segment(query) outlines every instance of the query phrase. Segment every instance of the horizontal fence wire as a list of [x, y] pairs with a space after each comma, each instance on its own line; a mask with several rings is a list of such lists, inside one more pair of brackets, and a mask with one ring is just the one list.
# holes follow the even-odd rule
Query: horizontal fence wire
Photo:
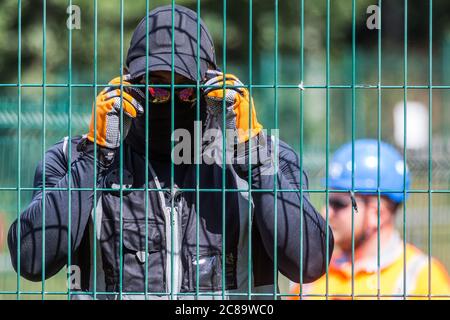
[[[311, 89], [373, 89], [377, 90], [382, 89], [422, 89], [426, 90], [435, 89], [450, 89], [450, 85], [433, 85], [429, 84], [417, 85], [388, 85], [366, 84], [356, 84], [352, 85], [344, 84], [314, 85], [308, 85], [301, 83], [299, 84], [252, 84], [251, 87], [258, 89], [260, 88], [265, 89], [294, 89], [298, 90]], [[70, 84], [60, 83], [50, 83], [46, 84], [32, 83], [9, 83], [7, 84], [2, 84], [2, 87], [15, 87], [30, 88], [69, 87]], [[97, 87], [101, 88], [104, 87], [111, 87], [111, 84], [92, 84], [82, 83], [78, 84], [74, 83], [70, 87], [75, 88], [80, 88], [84, 87], [88, 88]], [[192, 84], [174, 84], [173, 88], [197, 88], [197, 86]], [[149, 84], [148, 87], [153, 88], [171, 88], [171, 85], [159, 84]], [[227, 85], [227, 88], [248, 88], [250, 85]], [[217, 86], [200, 84], [198, 87], [202, 89], [211, 88], [218, 88]], [[146, 87], [146, 85], [132, 84], [133, 85], [123, 84], [122, 87]]]

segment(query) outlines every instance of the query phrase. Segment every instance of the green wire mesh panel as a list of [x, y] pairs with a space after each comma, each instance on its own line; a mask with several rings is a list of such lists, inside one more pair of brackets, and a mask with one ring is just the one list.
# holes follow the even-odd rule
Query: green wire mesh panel
[[[351, 0], [245, 1], [151, 1], [147, 0], [73, 1], [42, 0], [38, 1], [5, 0], [0, 15], [2, 30], [0, 37], [0, 69], [4, 70], [0, 79], [0, 259], [0, 299], [72, 299], [74, 294], [70, 288], [71, 270], [64, 268], [52, 278], [45, 280], [45, 267], [42, 271], [42, 281], [34, 283], [24, 279], [14, 272], [6, 243], [8, 228], [27, 206], [32, 196], [34, 171], [48, 148], [65, 136], [72, 137], [87, 132], [92, 104], [97, 94], [113, 77], [124, 74], [124, 58], [132, 32], [144, 13], [160, 5], [181, 4], [195, 10], [211, 30], [216, 46], [217, 59], [223, 72], [236, 74], [246, 86], [255, 104], [260, 122], [268, 129], [278, 129], [281, 138], [290, 144], [300, 155], [300, 168], [309, 174], [309, 189], [298, 190], [301, 197], [308, 192], [316, 208], [324, 207], [324, 217], [329, 225], [328, 199], [331, 193], [326, 178], [332, 153], [344, 142], [366, 137], [392, 142], [401, 151], [413, 177], [409, 200], [396, 217], [404, 248], [409, 241], [427, 253], [430, 262], [433, 255], [450, 269], [450, 219], [448, 215], [450, 207], [450, 136], [448, 99], [450, 86], [450, 35], [445, 15], [450, 5], [444, 0], [403, 0], [387, 1]], [[410, 142], [404, 128], [402, 142], [395, 139], [395, 105], [402, 104], [402, 122], [408, 124], [408, 104], [412, 100], [424, 105], [428, 116], [426, 145], [418, 150], [407, 148]], [[280, 288], [265, 294], [272, 299], [290, 297], [288, 279], [278, 272], [278, 251], [273, 251], [274, 278]], [[379, 7], [379, 29], [367, 29], [367, 9], [371, 4]], [[67, 28], [69, 8], [79, 6], [81, 16], [80, 29]], [[220, 217], [224, 235], [226, 230], [226, 190], [223, 178]], [[123, 242], [123, 188], [120, 188], [120, 243]], [[197, 187], [192, 191], [198, 204], [201, 192], [211, 192], [199, 188], [200, 167], [196, 167]], [[171, 273], [171, 289], [165, 293], [171, 300], [182, 296], [173, 288], [175, 274]], [[246, 292], [239, 293], [242, 300], [256, 297], [249, 280]], [[148, 268], [146, 263], [144, 298], [152, 294], [148, 285]], [[252, 278], [252, 252], [248, 249], [248, 280]], [[145, 185], [145, 209], [148, 216], [150, 187]], [[275, 227], [274, 248], [277, 248], [277, 207], [274, 203]], [[195, 296], [208, 295], [199, 290], [198, 263]], [[175, 73], [172, 68], [170, 91], [175, 94]], [[122, 290], [122, 267], [118, 294], [121, 299], [128, 294]], [[101, 295], [94, 280], [92, 294], [95, 299]], [[123, 173], [124, 149], [119, 151], [121, 173]], [[357, 298], [353, 281], [348, 298]], [[377, 293], [372, 299], [381, 298], [378, 269]], [[170, 191], [174, 188], [174, 167], [172, 163]], [[250, 223], [247, 229], [250, 249], [252, 229]], [[197, 259], [199, 255], [199, 228], [197, 224]], [[226, 298], [228, 293], [223, 288], [217, 297]], [[69, 187], [68, 217], [72, 214]], [[97, 203], [97, 187], [94, 187], [93, 203]], [[173, 271], [174, 247], [169, 258]], [[352, 260], [353, 264], [355, 244], [352, 235]], [[149, 180], [150, 172], [146, 167], [144, 179]], [[95, 258], [99, 254], [94, 244], [92, 253]], [[72, 256], [68, 254], [67, 265], [72, 266]], [[200, 96], [201, 82], [194, 86]], [[304, 269], [302, 265], [299, 271], [301, 283]], [[200, 119], [200, 107], [197, 101], [197, 118]], [[170, 215], [172, 221], [175, 209], [172, 204]], [[144, 157], [150, 157], [147, 145]], [[304, 249], [302, 243], [299, 247], [301, 257]], [[42, 253], [46, 252], [44, 235]], [[250, 201], [247, 215], [251, 219]], [[41, 220], [45, 227], [45, 211]], [[150, 231], [146, 223], [146, 239]], [[333, 298], [326, 291], [323, 297]], [[226, 279], [224, 267], [221, 278]], [[280, 191], [274, 188], [275, 198]], [[227, 264], [222, 254], [222, 265]], [[176, 126], [172, 116], [171, 127]], [[225, 249], [226, 237], [221, 243]], [[120, 245], [121, 265], [123, 253]], [[146, 241], [145, 251], [150, 250]]]

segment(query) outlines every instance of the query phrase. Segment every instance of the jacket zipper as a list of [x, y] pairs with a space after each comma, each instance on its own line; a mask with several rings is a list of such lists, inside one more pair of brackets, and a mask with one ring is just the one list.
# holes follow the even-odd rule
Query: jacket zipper
[[[180, 223], [179, 222], [181, 210], [182, 201], [180, 200], [176, 207], [174, 204], [174, 198], [182, 192], [175, 185], [170, 194], [170, 199], [171, 207], [165, 207], [167, 214], [166, 219], [172, 223], [167, 233], [166, 237], [170, 238], [171, 247], [168, 246], [167, 264], [170, 268], [166, 270], [172, 270], [173, 265], [173, 294], [179, 293], [181, 288], [182, 265], [181, 260], [181, 246], [180, 242], [181, 238], [179, 232], [180, 232], [179, 227]], [[172, 219], [170, 219], [171, 213], [171, 208], [173, 208], [173, 212]], [[173, 264], [171, 263], [172, 257], [172, 248], [173, 250]], [[171, 292], [171, 288], [169, 284], [168, 288], [168, 292]], [[172, 273], [169, 273], [168, 277], [172, 277]], [[171, 230], [173, 233], [173, 238], [171, 238]], [[172, 278], [170, 278], [170, 283], [172, 282]]]
[[[174, 273], [173, 294], [179, 293], [181, 286], [180, 279], [182, 274], [181, 251], [180, 253], [181, 244], [180, 246], [179, 227], [179, 213], [181, 213], [181, 209], [173, 206], [173, 200], [177, 192], [181, 192], [176, 187], [170, 193], [172, 207], [174, 208], [173, 219], [171, 219], [171, 207], [167, 207], [163, 190], [157, 192], [160, 200], [160, 204], [164, 214], [165, 226], [166, 254], [165, 265], [166, 291], [167, 293], [171, 292], [172, 286], [172, 280], [171, 276], [172, 272], [172, 265], [171, 261], [172, 253], [172, 241], [171, 232], [174, 232], [173, 241], [174, 239], [173, 250], [173, 269], [178, 272]], [[150, 163], [149, 168], [153, 177], [157, 188], [162, 189], [158, 178]], [[180, 201], [178, 206], [180, 207], [182, 201]]]

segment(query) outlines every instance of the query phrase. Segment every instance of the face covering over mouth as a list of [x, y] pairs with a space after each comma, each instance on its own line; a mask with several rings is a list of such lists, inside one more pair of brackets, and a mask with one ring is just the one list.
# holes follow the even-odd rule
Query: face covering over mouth
[[[148, 103], [148, 108], [145, 108], [145, 100], [140, 100], [146, 112], [140, 117], [133, 120], [131, 127], [126, 139], [127, 143], [131, 145], [135, 151], [145, 155], [146, 139], [148, 140], [149, 158], [153, 160], [164, 161], [170, 161], [172, 148], [171, 144], [172, 132], [171, 122], [172, 116], [172, 102], [170, 101], [163, 103]], [[191, 156], [194, 156], [194, 126], [197, 119], [197, 104], [182, 102], [175, 98], [174, 105], [174, 130], [179, 129], [186, 129], [191, 136]], [[202, 101], [200, 101], [200, 120], [203, 124], [206, 115]], [[148, 113], [148, 136], [146, 137], [146, 113]], [[174, 145], [177, 143], [175, 140]]]

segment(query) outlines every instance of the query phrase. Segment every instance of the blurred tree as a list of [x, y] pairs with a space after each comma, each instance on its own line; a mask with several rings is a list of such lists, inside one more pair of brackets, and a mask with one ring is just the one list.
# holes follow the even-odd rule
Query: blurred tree
[[[22, 71], [26, 79], [39, 79], [42, 69], [42, 16], [43, 0], [21, 1], [22, 21]], [[47, 0], [46, 48], [48, 73], [56, 72], [67, 69], [68, 30], [66, 26], [68, 1], [54, 0]], [[0, 56], [1, 82], [16, 82], [17, 73], [18, 0], [0, 0], [0, 26], [2, 30], [0, 37]], [[248, 63], [249, 17], [249, 0], [226, 2], [227, 32], [226, 36], [227, 60], [244, 64]], [[110, 61], [111, 53], [117, 51], [120, 29], [120, 0], [98, 0], [98, 30], [99, 34], [98, 53], [98, 61]], [[91, 71], [93, 62], [94, 12], [94, 2], [90, 0], [75, 0], [71, 2], [81, 8], [81, 30], [73, 30], [73, 63]], [[280, 54], [298, 53], [300, 40], [300, 9], [301, 1], [278, 1], [278, 49]], [[253, 0], [253, 58], [256, 62], [262, 52], [273, 51], [274, 39], [274, 21], [275, 5], [272, 1]], [[336, 53], [345, 51], [351, 39], [352, 0], [331, 1], [331, 16], [333, 47]], [[387, 29], [383, 35], [385, 39], [401, 44], [403, 33], [403, 0], [383, 1], [382, 13], [383, 24]], [[212, 0], [202, 0], [201, 5], [201, 15], [211, 30], [217, 47], [218, 57], [222, 60], [224, 2]], [[309, 31], [319, 35], [316, 41], [324, 46], [325, 38], [326, 1], [311, 1], [305, 0], [305, 25]], [[428, 37], [427, 1], [409, 0], [410, 33], [414, 34], [415, 42]], [[125, 54], [132, 31], [138, 22], [145, 14], [146, 0], [123, 1], [124, 15], [124, 46]], [[357, 0], [357, 6], [358, 42], [368, 46], [376, 46], [376, 32], [366, 32], [365, 23], [367, 18], [366, 9], [368, 5], [378, 3], [374, 0]], [[434, 1], [435, 18], [436, 24], [447, 17], [446, 12], [450, 12], [450, 1]], [[197, 0], [177, 0], [177, 4], [185, 5], [196, 10]], [[434, 38], [437, 42], [448, 30], [444, 28], [434, 29]], [[159, 5], [170, 4], [168, 0], [153, 0], [148, 2], [151, 9]], [[306, 50], [317, 50], [312, 43], [305, 42]]]

